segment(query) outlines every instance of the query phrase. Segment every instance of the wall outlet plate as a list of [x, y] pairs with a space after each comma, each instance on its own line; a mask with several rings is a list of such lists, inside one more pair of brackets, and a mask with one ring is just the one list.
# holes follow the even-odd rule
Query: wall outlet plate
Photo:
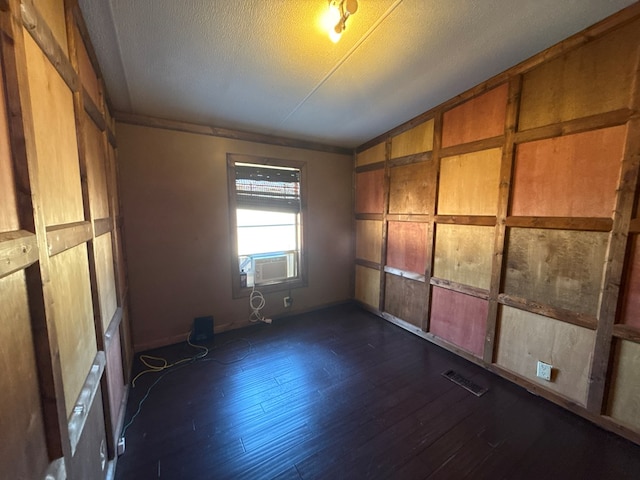
[[283, 304], [285, 308], [288, 308], [292, 306], [292, 298], [289, 296], [283, 298]]
[[537, 377], [541, 378], [547, 381], [551, 381], [552, 366], [549, 364], [539, 361], [537, 363], [537, 374], [536, 372]]

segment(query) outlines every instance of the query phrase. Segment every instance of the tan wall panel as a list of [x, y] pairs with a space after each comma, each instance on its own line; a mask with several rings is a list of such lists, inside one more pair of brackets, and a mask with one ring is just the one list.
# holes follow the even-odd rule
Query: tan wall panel
[[609, 398], [608, 414], [618, 421], [640, 431], [640, 344], [621, 340], [615, 349], [611, 387]]
[[462, 104], [445, 113], [443, 117], [443, 124], [442, 143], [443, 147], [494, 137], [504, 133], [508, 92], [508, 85], [506, 83]]
[[511, 214], [515, 216], [611, 217], [615, 204], [615, 198], [626, 135], [626, 126], [618, 126], [578, 134], [526, 143], [518, 146], [514, 171]]
[[97, 76], [89, 57], [84, 43], [76, 27], [73, 29], [76, 36], [78, 63], [80, 77], [82, 84], [98, 108], [102, 109], [99, 84]]
[[547, 305], [585, 314], [596, 315], [598, 307], [608, 237], [608, 233], [514, 228], [510, 230], [506, 258], [506, 270], [504, 278], [504, 291], [508, 294], [529, 299]]
[[382, 213], [384, 208], [384, 169], [379, 169], [372, 171], [364, 172], [356, 174], [356, 192], [355, 213]]
[[380, 291], [380, 271], [358, 265], [356, 265], [355, 288], [355, 299], [364, 303], [376, 309], [379, 309]]
[[541, 65], [524, 75], [522, 89], [519, 128], [523, 130], [588, 116], [628, 107], [634, 73], [636, 54], [640, 38], [640, 20], [636, 20], [630, 24], [602, 38]]
[[416, 326], [421, 328], [426, 314], [426, 302], [428, 295], [428, 284], [394, 275], [390, 274], [386, 274], [385, 289], [385, 311], [392, 315]]
[[391, 143], [391, 158], [396, 158], [423, 152], [431, 151], [433, 147], [434, 120], [431, 119], [415, 127], [392, 138]]
[[85, 125], [84, 131], [85, 141], [89, 197], [92, 219], [109, 218], [109, 207], [106, 170], [105, 171], [106, 158], [102, 135], [100, 131], [86, 113], [84, 113]]
[[388, 222], [387, 247], [387, 256], [386, 263], [387, 265], [401, 270], [414, 272], [424, 275], [426, 268], [427, 239], [428, 227], [426, 223], [402, 222]]
[[9, 134], [4, 85], [4, 78], [1, 61], [0, 64], [0, 232], [19, 230], [19, 222], [17, 212], [16, 198], [12, 160], [10, 145], [10, 138]]
[[28, 33], [24, 34], [27, 58], [29, 86], [32, 104], [36, 147], [37, 152], [41, 199], [46, 225], [55, 225], [83, 220], [83, 208], [72, 93]]
[[438, 287], [433, 287], [431, 309], [430, 332], [435, 335], [479, 357], [483, 355], [484, 341], [488, 311], [488, 301], [483, 299]]
[[[496, 359], [496, 363], [545, 388], [570, 398], [583, 405], [586, 403], [590, 362], [595, 340], [595, 332], [591, 330], [514, 308], [503, 306], [501, 312]], [[548, 382], [536, 377], [537, 360], [553, 365], [552, 381]]]
[[458, 156], [446, 157], [441, 160], [439, 195], [437, 213], [443, 215], [496, 215], [498, 200], [498, 191], [501, 160], [501, 149], [497, 148]]
[[433, 204], [435, 200], [435, 184], [436, 180], [434, 162], [430, 161], [395, 167], [389, 169], [390, 175], [389, 204], [389, 213], [395, 214], [399, 213], [408, 214], [430, 214], [433, 210]]
[[107, 347], [106, 356], [106, 374], [109, 387], [109, 403], [111, 407], [111, 424], [113, 432], [117, 431], [117, 425], [123, 398], [124, 398], [125, 390], [122, 361], [122, 356], [120, 336], [120, 329], [119, 329], [112, 338]]
[[24, 270], [0, 279], [0, 368], [0, 431], [4, 440], [0, 449], [0, 477], [8, 479], [20, 479], [43, 478], [43, 473], [47, 465], [47, 452], [34, 351]]
[[66, 28], [64, 8], [64, 0], [33, 0], [33, 3], [53, 33], [56, 40], [60, 45], [65, 53], [68, 53], [68, 48]]
[[70, 415], [93, 362], [96, 352], [96, 345], [87, 256], [86, 243], [50, 258], [51, 293], [53, 301], [53, 310], [58, 339], [67, 415]]
[[625, 284], [625, 289], [623, 295], [622, 311], [620, 317], [622, 323], [640, 329], [640, 235], [631, 235], [630, 242], [632, 245], [631, 252], [627, 262], [628, 266], [627, 277]]
[[356, 155], [356, 165], [361, 166], [374, 163], [381, 162], [385, 161], [386, 151], [386, 146], [384, 142], [376, 145]]
[[480, 288], [489, 289], [490, 285], [495, 231], [494, 227], [438, 224], [436, 228], [436, 235], [433, 276]]
[[108, 233], [94, 239], [94, 245], [96, 273], [100, 304], [100, 310], [104, 331], [108, 329], [109, 324], [117, 308], [115, 281], [113, 265], [113, 256], [111, 240], [111, 234]]
[[356, 258], [367, 260], [377, 263], [381, 263], [381, 249], [382, 227], [382, 221], [364, 220], [358, 220], [356, 223]]

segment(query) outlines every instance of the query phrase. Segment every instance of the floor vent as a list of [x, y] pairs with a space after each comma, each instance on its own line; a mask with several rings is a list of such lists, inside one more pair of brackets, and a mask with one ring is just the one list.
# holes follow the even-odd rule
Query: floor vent
[[477, 396], [479, 397], [488, 391], [488, 388], [482, 387], [451, 369], [442, 373], [443, 376]]

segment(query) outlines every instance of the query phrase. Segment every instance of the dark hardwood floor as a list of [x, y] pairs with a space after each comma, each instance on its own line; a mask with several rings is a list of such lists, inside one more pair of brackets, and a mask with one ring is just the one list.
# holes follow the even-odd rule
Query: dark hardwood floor
[[[142, 376], [131, 391], [126, 420], [130, 419], [148, 388], [157, 381], [134, 422], [126, 431], [126, 452], [117, 462], [116, 479], [349, 479], [391, 478], [396, 479], [640, 479], [640, 447], [608, 432], [516, 386], [351, 304], [217, 335], [212, 350], [205, 359], [169, 370], [160, 381], [158, 372]], [[490, 390], [479, 398], [440, 375], [451, 368]], [[173, 360], [197, 353], [185, 343], [149, 352]]]

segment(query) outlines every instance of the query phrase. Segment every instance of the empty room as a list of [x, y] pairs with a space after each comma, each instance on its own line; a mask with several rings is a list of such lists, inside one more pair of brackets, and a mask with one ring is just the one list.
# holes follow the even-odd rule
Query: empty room
[[625, 0], [458, 0], [0, 0], [0, 449], [0, 480], [295, 479], [639, 479], [640, 469], [640, 2]]

